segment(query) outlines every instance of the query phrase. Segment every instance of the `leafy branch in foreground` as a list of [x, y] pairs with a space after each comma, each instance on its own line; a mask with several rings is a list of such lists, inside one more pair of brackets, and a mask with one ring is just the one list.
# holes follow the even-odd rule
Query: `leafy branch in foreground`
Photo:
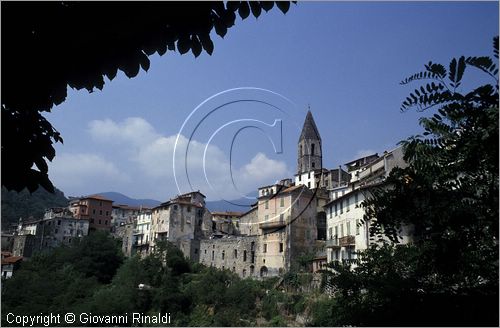
[[[401, 83], [405, 84], [430, 79], [435, 81], [418, 87], [402, 104], [401, 111], [416, 107], [418, 111], [438, 107], [431, 116], [419, 119], [424, 131], [422, 135], [413, 136], [402, 142], [408, 167], [393, 170], [382, 188], [373, 191], [371, 197], [364, 201], [365, 219], [370, 222], [370, 235], [386, 237], [390, 242], [372, 244], [369, 249], [359, 253], [355, 268], [349, 263], [332, 264], [333, 271], [326, 273], [326, 282], [336, 294], [332, 310], [335, 315], [330, 325], [475, 325], [498, 326], [498, 254], [499, 180], [498, 69], [493, 59], [485, 57], [461, 57], [451, 60], [448, 71], [442, 64], [428, 63], [425, 71], [411, 76]], [[494, 83], [480, 85], [467, 92], [462, 92], [461, 84], [469, 66], [480, 69]], [[410, 245], [399, 245], [399, 232], [403, 226], [412, 227], [414, 239]], [[496, 58], [498, 58], [498, 36], [494, 41]]]

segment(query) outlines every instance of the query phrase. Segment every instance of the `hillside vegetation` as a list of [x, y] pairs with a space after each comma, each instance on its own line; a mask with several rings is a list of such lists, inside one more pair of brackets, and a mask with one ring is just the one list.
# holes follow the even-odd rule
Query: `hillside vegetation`
[[12, 223], [16, 223], [21, 218], [26, 219], [30, 217], [37, 219], [42, 218], [47, 208], [54, 207], [64, 207], [68, 205], [68, 199], [65, 197], [63, 192], [57, 189], [53, 194], [40, 187], [36, 191], [31, 194], [27, 189], [25, 189], [18, 193], [15, 191], [8, 191], [6, 188], [2, 187], [1, 198], [1, 218], [2, 226], [4, 229]]

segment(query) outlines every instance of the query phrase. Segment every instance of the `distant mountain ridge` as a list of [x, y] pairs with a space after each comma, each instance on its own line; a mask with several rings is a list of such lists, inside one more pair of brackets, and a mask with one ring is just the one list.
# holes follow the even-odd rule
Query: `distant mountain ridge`
[[160, 205], [161, 203], [160, 201], [152, 199], [137, 199], [129, 197], [123, 194], [118, 192], [114, 192], [110, 191], [111, 192], [101, 192], [95, 194], [101, 195], [106, 198], [114, 201], [114, 205], [124, 205], [135, 206], [140, 207], [138, 206], [154, 207]]
[[[238, 199], [227, 201], [223, 200], [213, 201], [206, 201], [206, 207], [211, 211], [228, 211], [245, 212], [250, 209], [250, 205], [256, 202], [256, 199], [248, 199], [243, 197]], [[157, 200], [151, 199], [135, 199], [118, 192], [101, 192], [99, 193], [95, 193], [105, 197], [113, 201], [115, 205], [120, 204], [120, 205], [139, 206], [154, 207], [159, 205], [163, 202]], [[252, 193], [247, 196], [250, 197], [255, 197], [257, 193]]]

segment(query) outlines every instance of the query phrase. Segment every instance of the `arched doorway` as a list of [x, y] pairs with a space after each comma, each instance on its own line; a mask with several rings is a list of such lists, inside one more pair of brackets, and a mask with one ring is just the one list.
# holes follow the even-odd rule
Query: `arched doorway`
[[260, 277], [267, 277], [268, 271], [267, 267], [266, 266], [262, 266], [260, 270]]

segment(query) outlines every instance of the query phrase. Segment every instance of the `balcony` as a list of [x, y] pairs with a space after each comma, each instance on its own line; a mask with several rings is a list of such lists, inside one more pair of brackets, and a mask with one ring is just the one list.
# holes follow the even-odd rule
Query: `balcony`
[[275, 221], [260, 223], [259, 226], [260, 229], [275, 229], [285, 227], [286, 225], [285, 221], [282, 221], [278, 220], [280, 221]]
[[340, 248], [339, 240], [338, 238], [334, 238], [332, 239], [326, 240], [326, 247], [328, 248], [332, 248], [337, 249], [335, 248]]
[[339, 238], [339, 244], [342, 248], [343, 247], [355, 246], [355, 236], [349, 235], [347, 236], [346, 236]]

